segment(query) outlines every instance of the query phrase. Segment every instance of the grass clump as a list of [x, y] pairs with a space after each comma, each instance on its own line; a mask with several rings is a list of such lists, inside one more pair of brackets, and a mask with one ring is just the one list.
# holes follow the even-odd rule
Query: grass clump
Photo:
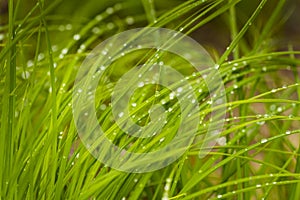
[[[6, 1], [2, 0], [0, 28], [0, 100], [1, 104], [0, 155], [0, 199], [182, 199], [300, 199], [299, 180], [300, 175], [299, 142], [300, 125], [299, 110], [300, 89], [299, 82], [299, 35], [292, 27], [296, 25], [297, 2], [281, 0], [271, 1], [264, 0], [258, 1], [242, 0], [136, 1], [132, 0], [120, 1], [88, 1], [84, 4], [79, 1], [8, 1], [5, 9]], [[175, 68], [184, 75], [195, 91], [200, 108], [197, 136], [201, 136], [206, 133], [210, 124], [225, 123], [215, 146], [204, 158], [199, 159], [199, 151], [204, 141], [197, 138], [186, 152], [175, 162], [162, 169], [146, 173], [126, 173], [115, 170], [98, 161], [89, 153], [79, 138], [72, 113], [72, 99], [75, 77], [82, 62], [96, 45], [115, 34], [134, 28], [146, 26], [168, 28], [190, 36], [202, 44], [215, 60], [216, 65], [211, 67], [217, 68], [224, 83], [225, 89], [223, 95], [227, 100], [213, 109], [210, 105], [215, 98], [209, 94], [200, 73], [195, 72], [185, 60], [164, 52], [156, 58], [155, 62], [162, 62]], [[113, 119], [111, 99], [113, 89], [120, 77], [138, 64], [150, 62], [155, 54], [154, 50], [148, 49], [128, 54], [111, 65], [97, 86], [95, 107], [99, 123], [105, 131], [106, 136], [115, 144], [136, 152], [149, 152], [168, 144], [174, 137], [179, 124], [178, 99], [169, 99], [171, 91], [154, 84], [139, 88], [130, 99], [130, 114], [136, 124], [145, 125], [149, 122], [148, 110], [152, 105], [160, 102], [167, 111], [168, 122], [160, 134], [151, 139], [142, 139], [128, 136], [118, 127]], [[210, 121], [210, 115], [214, 110], [226, 108], [226, 118], [221, 121]]]

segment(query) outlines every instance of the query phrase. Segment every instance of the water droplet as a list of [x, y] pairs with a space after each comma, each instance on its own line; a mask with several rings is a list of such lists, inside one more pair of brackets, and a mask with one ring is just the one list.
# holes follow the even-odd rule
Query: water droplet
[[101, 21], [103, 19], [102, 15], [98, 15], [94, 18], [98, 21]]
[[0, 34], [0, 40], [1, 42], [4, 38], [4, 34]]
[[268, 70], [266, 69], [268, 68], [264, 67], [263, 66], [262, 71], [266, 72]]
[[118, 115], [119, 119], [120, 118], [124, 115], [124, 112], [120, 112]]
[[83, 90], [82, 89], [78, 89], [78, 93], [82, 93]]
[[175, 95], [174, 92], [171, 92], [169, 95], [170, 100], [174, 99]]
[[111, 7], [110, 7], [106, 9], [106, 13], [109, 14], [113, 14], [114, 13], [114, 9]]
[[40, 61], [44, 59], [45, 57], [46, 56], [42, 53], [41, 52], [38, 56], [38, 61]]
[[35, 63], [31, 60], [28, 60], [27, 63], [27, 67], [32, 67], [34, 64]]
[[221, 146], [225, 146], [227, 141], [226, 137], [222, 136], [224, 137], [221, 137], [216, 140], [219, 145]]
[[220, 68], [220, 65], [217, 64], [213, 67], [217, 70]]
[[179, 93], [183, 91], [183, 89], [184, 88], [180, 87], [178, 88], [177, 89], [178, 94]]
[[114, 6], [115, 11], [116, 10], [118, 10], [122, 9], [122, 4], [118, 3], [117, 2]]
[[125, 19], [125, 20], [128, 25], [131, 25], [135, 23], [133, 22], [135, 22], [133, 17], [129, 16]]
[[291, 131], [288, 130], [284, 133], [288, 135], [291, 134]]
[[68, 49], [67, 48], [63, 48], [65, 49], [62, 49], [61, 54], [63, 54], [64, 55], [68, 53]]
[[143, 87], [144, 86], [144, 82], [140, 82], [139, 84], [138, 82], [138, 87]]
[[276, 109], [276, 105], [274, 104], [273, 103], [270, 107], [270, 110], [273, 111]]
[[72, 30], [72, 25], [71, 24], [67, 24], [65, 28], [67, 29], [65, 30]]
[[278, 107], [277, 110], [277, 112], [282, 112], [283, 111], [282, 107]]
[[265, 123], [265, 121], [260, 121], [256, 122], [258, 125], [264, 125]]
[[100, 53], [102, 53], [102, 55], [107, 55], [107, 50], [104, 50]]
[[233, 84], [233, 88], [236, 89], [238, 88], [238, 85], [235, 84], [234, 86]]
[[26, 71], [23, 71], [21, 75], [22, 78], [24, 79], [28, 79], [30, 76], [30, 72]]
[[271, 92], [274, 93], [278, 90], [276, 89], [272, 89]]
[[269, 139], [264, 138], [262, 139], [261, 140], [261, 144], [263, 144], [269, 141], [267, 140]]
[[165, 191], [169, 191], [170, 187], [169, 183], [168, 185], [167, 183], [164, 188]]
[[75, 34], [73, 37], [74, 40], [78, 41], [81, 37], [79, 34]]
[[166, 139], [164, 137], [160, 139], [159, 142], [161, 143]]
[[130, 104], [133, 106], [131, 107], [136, 107], [138, 105], [135, 103]]
[[109, 30], [113, 29], [115, 26], [115, 24], [111, 22], [108, 22], [110, 23], [106, 23], [108, 24], [106, 25]]
[[64, 25], [60, 25], [58, 28], [58, 30], [62, 32], [63, 31], [65, 31], [65, 26]]
[[256, 187], [259, 187], [257, 188], [261, 187], [261, 184], [257, 184]]
[[222, 195], [220, 194], [218, 195], [217, 196], [218, 199], [222, 198]]

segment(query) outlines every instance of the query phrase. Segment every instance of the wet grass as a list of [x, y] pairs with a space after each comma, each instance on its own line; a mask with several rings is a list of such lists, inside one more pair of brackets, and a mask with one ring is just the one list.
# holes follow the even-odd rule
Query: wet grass
[[[8, 1], [9, 8], [7, 14], [3, 13], [0, 29], [0, 79], [1, 109], [0, 152], [0, 177], [1, 199], [243, 199], [300, 199], [299, 120], [299, 101], [300, 97], [299, 74], [299, 41], [288, 40], [288, 35], [284, 35], [285, 24], [292, 13], [292, 2], [283, 0], [273, 1], [219, 0], [197, 1], [123, 1], [118, 3], [109, 1], [89, 1], [85, 3], [74, 1], [38, 1], [32, 4], [21, 1]], [[217, 45], [212, 41], [204, 41], [207, 49], [215, 60], [216, 66], [209, 66], [218, 70], [225, 86], [225, 95], [227, 102], [213, 108], [209, 107], [216, 97], [210, 96], [201, 77], [201, 73], [197, 73], [183, 60], [166, 54], [159, 57], [157, 61], [172, 65], [187, 77], [186, 80], [193, 86], [201, 111], [197, 136], [202, 136], [208, 129], [210, 123], [225, 123], [216, 146], [203, 159], [198, 156], [203, 140], [196, 140], [181, 158], [167, 167], [150, 173], [126, 173], [112, 169], [96, 160], [86, 149], [79, 139], [72, 112], [72, 95], [76, 74], [83, 60], [96, 45], [115, 34], [132, 28], [145, 26], [166, 27], [194, 37], [201, 43], [202, 34], [210, 34], [210, 32], [201, 32], [207, 25], [215, 30], [225, 30], [226, 41]], [[98, 119], [109, 138], [115, 143], [137, 152], [151, 151], [165, 144], [173, 138], [177, 128], [179, 112], [177, 102], [170, 97], [170, 91], [151, 86], [142, 87], [132, 96], [130, 109], [136, 123], [145, 124], [149, 121], [148, 108], [163, 99], [169, 120], [163, 132], [151, 140], [141, 140], [129, 137], [112, 121], [111, 95], [114, 87], [119, 78], [141, 60], [147, 62], [153, 53], [149, 51], [125, 56], [107, 71], [105, 80], [99, 83], [96, 94], [97, 103], [96, 107]], [[226, 107], [226, 118], [221, 121], [209, 121], [210, 112]]]

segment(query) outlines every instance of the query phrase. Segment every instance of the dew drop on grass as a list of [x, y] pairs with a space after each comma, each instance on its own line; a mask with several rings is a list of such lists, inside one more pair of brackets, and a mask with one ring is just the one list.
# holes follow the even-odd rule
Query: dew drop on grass
[[58, 30], [62, 32], [65, 31], [65, 26], [64, 25], [60, 25], [58, 28]]
[[263, 144], [269, 141], [265, 138], [264, 138], [262, 139], [261, 140], [261, 144]]
[[222, 198], [222, 195], [220, 194], [218, 195], [217, 196], [218, 199]]
[[78, 91], [78, 93], [82, 93], [83, 90], [82, 89], [78, 89], [77, 93]]
[[109, 14], [113, 14], [114, 13], [114, 9], [111, 7], [110, 7], [106, 9], [106, 13]]
[[261, 184], [257, 184], [256, 186], [257, 188], [261, 187]]
[[164, 188], [165, 191], [169, 191], [170, 187], [169, 183], [168, 185], [167, 183]]
[[73, 26], [72, 28], [72, 24], [67, 24], [65, 28], [67, 29], [65, 30], [72, 30]]
[[0, 34], [0, 40], [1, 42], [4, 38], [4, 34]]
[[262, 71], [266, 72], [268, 70], [266, 69], [268, 68], [264, 67], [263, 66]]
[[273, 103], [270, 107], [270, 110], [273, 111], [276, 109], [276, 105], [274, 104]]
[[213, 67], [217, 70], [220, 68], [220, 65], [217, 64]]
[[106, 25], [109, 30], [113, 29], [115, 26], [115, 24], [111, 22], [108, 22], [110, 23], [106, 23], [108, 24]]
[[271, 92], [274, 93], [278, 90], [276, 89], [272, 89]]
[[161, 143], [166, 139], [164, 137], [160, 139], [159, 142]]
[[125, 20], [128, 25], [131, 25], [135, 23], [133, 22], [135, 22], [133, 17], [129, 16], [128, 17], [127, 16]]
[[26, 71], [23, 71], [21, 75], [22, 78], [24, 79], [28, 79], [30, 76], [30, 72]]
[[41, 52], [38, 56], [38, 61], [40, 61], [44, 59], [45, 57], [46, 56], [42, 53]]
[[143, 87], [144, 86], [144, 82], [140, 82], [139, 84], [138, 82], [138, 87]]
[[278, 107], [277, 110], [277, 112], [282, 112], [283, 111], [282, 107]]
[[170, 100], [174, 99], [175, 95], [174, 92], [171, 92], [169, 95]]
[[225, 146], [227, 141], [226, 137], [222, 136], [224, 137], [221, 137], [216, 140], [219, 145], [221, 146]]
[[73, 37], [74, 40], [77, 41], [82, 37], [78, 34], [75, 34]]
[[234, 86], [233, 84], [233, 88], [236, 89], [238, 88], [238, 85], [235, 84]]
[[291, 134], [291, 131], [288, 130], [284, 133], [288, 135]]
[[178, 89], [177, 87], [177, 92], [180, 93], [184, 90], [182, 89], [184, 88], [180, 87]]
[[61, 53], [64, 54], [64, 55], [68, 53], [68, 48], [63, 48], [65, 49], [62, 49]]
[[99, 32], [101, 31], [99, 27], [95, 27], [92, 29], [92, 33], [97, 34], [101, 33]]
[[132, 103], [131, 105], [132, 107], [136, 107], [138, 105], [136, 103]]
[[257, 123], [257, 124], [262, 126], [263, 125], [265, 124], [265, 121], [259, 121], [255, 123]]
[[120, 112], [118, 115], [119, 119], [120, 118], [124, 115], [124, 112]]
[[27, 67], [32, 67], [34, 64], [35, 63], [31, 60], [28, 60], [27, 63]]

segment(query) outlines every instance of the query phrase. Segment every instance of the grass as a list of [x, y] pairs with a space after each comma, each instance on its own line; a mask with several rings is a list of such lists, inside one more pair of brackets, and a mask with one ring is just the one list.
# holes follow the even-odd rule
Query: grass
[[[85, 4], [78, 1], [47, 1], [41, 0], [33, 2], [9, 0], [7, 13], [1, 10], [0, 41], [0, 100], [1, 104], [0, 155], [0, 199], [171, 199], [252, 199], [300, 199], [300, 146], [299, 101], [300, 97], [299, 64], [299, 37], [290, 30], [288, 24], [298, 22], [292, 18], [297, 11], [296, 2], [282, 0], [266, 1], [234, 0], [180, 1], [176, 0], [166, 1], [145, 0], [141, 1], [89, 1]], [[145, 139], [128, 136], [114, 121], [111, 103], [112, 92], [118, 80], [133, 67], [142, 63], [162, 62], [175, 68], [182, 74], [195, 91], [200, 111], [194, 115], [199, 117], [195, 140], [185, 153], [174, 162], [164, 168], [152, 172], [142, 173], [128, 173], [113, 169], [93, 157], [79, 138], [72, 111], [73, 96], [79, 88], [74, 87], [76, 75], [82, 62], [95, 46], [113, 35], [133, 28], [146, 26], [163, 27], [178, 31], [192, 37], [205, 47], [217, 64], [200, 72], [195, 71], [187, 61], [167, 52], [158, 54], [150, 49], [140, 50], [121, 57], [108, 68], [97, 86], [95, 108], [98, 121], [108, 138], [116, 145], [134, 152], [151, 152], [168, 144], [173, 138], [180, 124], [179, 99], [170, 97], [170, 90], [156, 84], [145, 85], [134, 92], [130, 99], [129, 111], [133, 122], [142, 126], [147, 125], [150, 120], [148, 112], [152, 105], [163, 102], [167, 121], [160, 134]], [[224, 91], [211, 96], [202, 76], [213, 69], [217, 69], [224, 84]], [[207, 131], [224, 123], [218, 142], [208, 154], [199, 159], [199, 154], [205, 150], [202, 145], [211, 138], [202, 137]], [[226, 118], [222, 120], [210, 120], [211, 113], [226, 109]], [[226, 101], [212, 108], [211, 103], [218, 97], [225, 97]], [[145, 165], [153, 160], [147, 160], [135, 165]], [[156, 157], [156, 162], [163, 162], [164, 157]], [[169, 155], [175, 154], [181, 149], [174, 149]], [[133, 82], [139, 82], [138, 77], [132, 77]], [[91, 122], [87, 116], [85, 123]], [[100, 149], [105, 152], [111, 149]]]

